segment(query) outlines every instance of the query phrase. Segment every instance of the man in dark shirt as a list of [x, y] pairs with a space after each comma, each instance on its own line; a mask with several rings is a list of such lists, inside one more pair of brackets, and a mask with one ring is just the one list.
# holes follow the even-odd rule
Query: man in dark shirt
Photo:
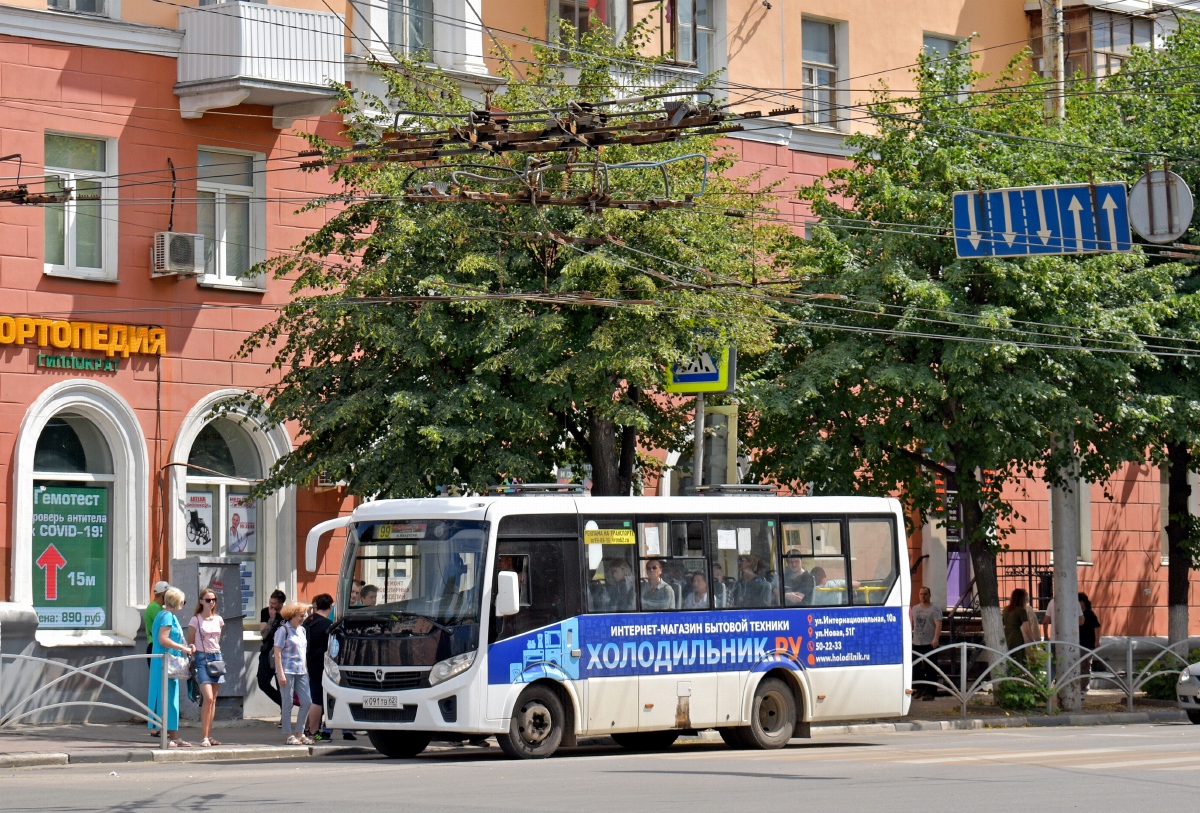
[[801, 555], [798, 551], [790, 551], [784, 555], [784, 574], [783, 572], [785, 606], [806, 606], [811, 605], [815, 589], [815, 581], [813, 575], [803, 567]]
[[328, 634], [332, 624], [330, 617], [333, 605], [333, 597], [324, 592], [313, 599], [313, 612], [304, 623], [308, 643], [306, 663], [312, 698], [312, 705], [308, 713], [307, 730], [312, 736], [322, 732], [321, 722], [323, 710], [323, 690], [322, 681], [324, 669], [323, 664], [325, 655], [328, 649]]

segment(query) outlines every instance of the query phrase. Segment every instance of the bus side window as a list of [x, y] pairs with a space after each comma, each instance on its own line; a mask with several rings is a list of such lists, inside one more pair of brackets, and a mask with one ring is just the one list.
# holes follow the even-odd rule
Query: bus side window
[[585, 521], [584, 532], [586, 594], [588, 613], [630, 612], [636, 609], [638, 581], [635, 577], [635, 562], [636, 538], [631, 520], [596, 518]]
[[854, 604], [878, 605], [885, 602], [897, 577], [895, 544], [896, 544], [893, 522], [887, 518], [853, 519], [849, 521], [849, 533], [851, 564], [851, 575], [854, 581]]
[[719, 577], [724, 581], [728, 597], [726, 606], [738, 608], [762, 608], [778, 606], [779, 602], [777, 563], [778, 559], [776, 527], [775, 520], [758, 517], [741, 519], [713, 518], [710, 523], [710, 537], [715, 540], [713, 575], [715, 583]]
[[803, 559], [805, 568], [813, 574], [815, 585], [815, 593], [811, 604], [822, 606], [844, 606], [849, 604], [847, 573], [841, 522], [836, 520], [814, 520], [812, 524], [812, 532], [814, 556]]

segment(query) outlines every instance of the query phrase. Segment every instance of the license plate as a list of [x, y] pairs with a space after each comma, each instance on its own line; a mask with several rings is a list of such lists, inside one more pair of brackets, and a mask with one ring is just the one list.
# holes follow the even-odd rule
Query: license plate
[[398, 708], [398, 698], [394, 696], [378, 695], [367, 695], [363, 697], [362, 704], [363, 708]]

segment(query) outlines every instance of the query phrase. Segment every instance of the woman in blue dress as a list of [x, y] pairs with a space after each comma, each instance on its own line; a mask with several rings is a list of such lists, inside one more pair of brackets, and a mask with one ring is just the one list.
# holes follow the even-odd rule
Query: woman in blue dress
[[[180, 652], [190, 655], [196, 649], [185, 642], [183, 630], [173, 611], [182, 608], [185, 600], [185, 594], [177, 588], [171, 588], [165, 592], [163, 603], [164, 609], [156, 616], [151, 630], [152, 654], [161, 655], [171, 652]], [[191, 743], [181, 740], [178, 735], [180, 679], [168, 679], [168, 686], [166, 716], [169, 747], [190, 747]], [[151, 660], [148, 697], [150, 709], [156, 714], [160, 714], [163, 658]], [[148, 721], [149, 728], [157, 728], [154, 722]]]

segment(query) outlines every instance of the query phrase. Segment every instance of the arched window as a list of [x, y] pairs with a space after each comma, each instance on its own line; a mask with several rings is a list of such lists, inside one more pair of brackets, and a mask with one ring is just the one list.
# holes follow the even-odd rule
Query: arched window
[[71, 412], [61, 412], [48, 421], [37, 438], [33, 470], [32, 584], [34, 604], [42, 629], [111, 629], [114, 565], [114, 488], [116, 480], [111, 450], [101, 431], [89, 419]]
[[206, 424], [197, 435], [188, 454], [183, 520], [187, 555], [228, 557], [240, 562], [243, 614], [251, 616], [261, 593], [262, 575], [258, 565], [263, 546], [260, 540], [264, 525], [259, 509], [259, 501], [249, 498], [250, 488], [263, 476], [264, 466], [257, 448], [247, 429], [232, 419], [219, 417]]

